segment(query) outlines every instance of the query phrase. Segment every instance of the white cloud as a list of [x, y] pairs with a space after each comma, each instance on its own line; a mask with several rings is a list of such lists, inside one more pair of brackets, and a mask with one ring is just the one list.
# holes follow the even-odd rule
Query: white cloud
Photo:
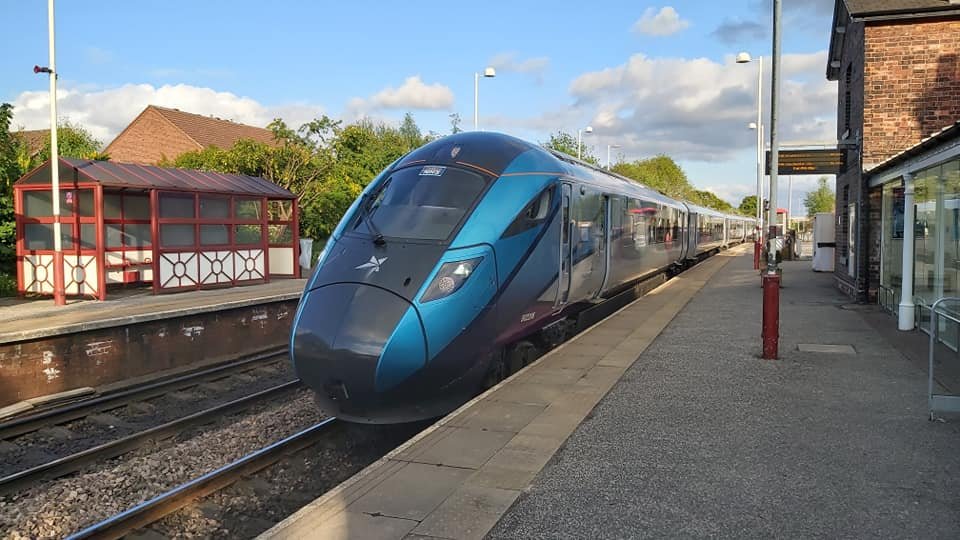
[[520, 60], [516, 52], [505, 52], [498, 54], [491, 58], [488, 64], [500, 72], [511, 72], [530, 75], [539, 83], [542, 82], [543, 75], [548, 67], [550, 61], [548, 57], [536, 57]]
[[396, 88], [388, 87], [367, 98], [352, 98], [347, 105], [348, 116], [360, 116], [371, 110], [394, 109], [421, 110], [441, 110], [450, 109], [454, 102], [453, 92], [446, 86], [439, 83], [427, 84], [422, 81], [418, 74], [407, 78], [402, 85]]
[[[609, 137], [612, 143], [623, 144], [625, 154], [644, 156], [665, 153], [679, 159], [702, 161], [727, 161], [735, 152], [755, 145], [755, 135], [745, 125], [756, 118], [756, 69], [736, 65], [730, 57], [722, 63], [703, 58], [652, 58], [637, 53], [621, 65], [581, 75], [571, 83], [570, 92], [576, 100], [575, 107], [589, 116], [598, 137]], [[835, 138], [836, 84], [823, 80], [822, 67], [826, 61], [826, 50], [817, 53], [784, 55], [779, 124], [781, 140], [829, 140]], [[768, 70], [763, 79], [770, 80]], [[765, 90], [766, 103], [770, 93]], [[769, 117], [765, 109], [764, 122]]]
[[633, 27], [633, 31], [646, 35], [653, 36], [666, 36], [671, 35], [687, 28], [690, 24], [688, 20], [682, 19], [674, 8], [670, 6], [665, 6], [658, 11], [652, 7], [645, 10], [641, 18], [634, 23]]
[[[58, 113], [60, 117], [82, 125], [106, 145], [148, 105], [152, 104], [204, 115], [209, 115], [264, 128], [273, 118], [281, 117], [290, 125], [295, 127], [323, 113], [322, 107], [305, 103], [296, 103], [277, 105], [264, 105], [251, 98], [207, 88], [181, 84], [156, 87], [149, 84], [129, 84], [115, 88], [90, 90], [82, 88], [61, 87], [58, 92]], [[43, 129], [49, 127], [49, 94], [45, 91], [26, 91], [13, 100], [14, 110], [13, 126], [28, 129]]]

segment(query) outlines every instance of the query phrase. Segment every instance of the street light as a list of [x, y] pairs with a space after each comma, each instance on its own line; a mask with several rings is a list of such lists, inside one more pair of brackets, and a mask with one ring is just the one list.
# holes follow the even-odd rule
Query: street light
[[617, 144], [608, 144], [607, 147], [607, 165], [606, 167], [608, 171], [610, 170], [611, 166], [611, 148], [621, 148], [621, 145]]
[[[762, 85], [763, 63], [762, 57], [758, 57], [757, 110], [757, 121], [750, 124], [750, 129], [757, 129], [757, 185], [756, 189], [757, 197], [757, 226], [754, 245], [754, 269], [759, 269], [763, 232], [763, 213], [762, 209], [763, 193], [762, 182], [764, 174], [763, 167], [763, 135], [762, 112]], [[744, 64], [752, 61], [751, 55], [746, 52], [740, 52], [736, 57], [736, 63]]]
[[591, 126], [587, 126], [583, 129], [578, 129], [577, 150], [577, 158], [582, 160], [582, 136], [584, 132], [590, 135], [593, 131], [593, 128]]
[[[480, 73], [475, 72], [475, 89], [474, 112], [474, 131], [478, 130], [478, 96]], [[496, 74], [494, 67], [486, 67], [483, 73], [483, 77], [488, 78], [494, 78]]]
[[62, 248], [60, 202], [58, 142], [57, 135], [56, 81], [57, 77], [55, 61], [54, 0], [48, 0], [49, 67], [34, 66], [34, 73], [38, 74], [43, 73], [49, 75], [50, 93], [51, 154], [50, 158], [51, 170], [52, 198], [54, 257], [53, 265], [54, 291], [54, 297], [55, 305], [66, 305], [65, 295], [64, 256]]

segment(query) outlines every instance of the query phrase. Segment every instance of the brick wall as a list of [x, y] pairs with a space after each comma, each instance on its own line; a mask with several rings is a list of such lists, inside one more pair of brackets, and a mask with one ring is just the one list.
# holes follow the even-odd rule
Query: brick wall
[[202, 148], [190, 139], [182, 132], [165, 119], [155, 110], [147, 109], [127, 127], [105, 150], [112, 161], [152, 165], [156, 164], [165, 157], [172, 159], [187, 151], [198, 150]]
[[866, 169], [918, 143], [924, 138], [960, 119], [960, 21], [908, 22], [865, 27], [864, 127], [863, 160]]

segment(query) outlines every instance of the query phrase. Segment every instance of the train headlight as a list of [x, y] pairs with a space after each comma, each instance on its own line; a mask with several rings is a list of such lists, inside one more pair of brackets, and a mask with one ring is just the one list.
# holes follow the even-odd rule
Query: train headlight
[[421, 302], [426, 302], [446, 297], [459, 290], [483, 259], [483, 257], [454, 262], [444, 263], [435, 277], [420, 299]]

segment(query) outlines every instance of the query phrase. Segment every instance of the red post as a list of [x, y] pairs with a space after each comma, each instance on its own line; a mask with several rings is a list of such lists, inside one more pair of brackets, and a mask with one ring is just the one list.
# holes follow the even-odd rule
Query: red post
[[754, 243], [754, 270], [759, 270], [760, 266], [761, 256], [761, 243], [758, 239]]
[[778, 358], [779, 330], [779, 301], [780, 275], [776, 273], [765, 272], [762, 276], [763, 303], [762, 320], [762, 359], [774, 360]]

